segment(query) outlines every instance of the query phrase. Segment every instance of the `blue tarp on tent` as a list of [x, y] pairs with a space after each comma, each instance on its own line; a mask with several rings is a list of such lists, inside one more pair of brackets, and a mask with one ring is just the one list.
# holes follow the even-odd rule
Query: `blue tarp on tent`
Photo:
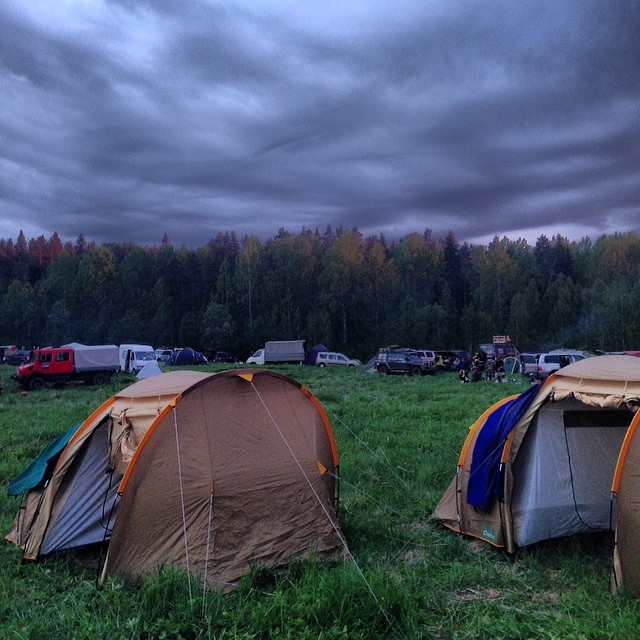
[[540, 385], [531, 385], [528, 389], [512, 400], [500, 406], [488, 416], [477, 437], [473, 452], [470, 474], [472, 480], [469, 484], [467, 494], [467, 502], [472, 505], [484, 510], [488, 509], [494, 497], [502, 498], [502, 486], [500, 474], [500, 461], [504, 444], [506, 438], [520, 418], [529, 406], [540, 389]]
[[36, 488], [41, 484], [49, 480], [58, 459], [62, 451], [78, 428], [79, 425], [76, 425], [52, 441], [20, 474], [10, 481], [7, 491], [8, 495], [17, 496], [29, 490]]

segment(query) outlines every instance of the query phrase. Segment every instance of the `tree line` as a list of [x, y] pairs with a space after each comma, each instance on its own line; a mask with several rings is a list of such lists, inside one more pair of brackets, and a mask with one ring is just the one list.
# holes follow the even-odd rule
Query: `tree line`
[[137, 342], [159, 346], [188, 346], [205, 351], [226, 350], [243, 359], [267, 340], [305, 339], [365, 360], [383, 345], [394, 344], [435, 349], [472, 348], [498, 334], [508, 334], [522, 351], [541, 351], [561, 346], [604, 351], [640, 349], [640, 238], [635, 231], [573, 241], [559, 235], [539, 237], [535, 244], [496, 236], [487, 246], [458, 242], [453, 233], [436, 240], [428, 230], [388, 242], [383, 235], [365, 237], [356, 229], [328, 228], [324, 231], [303, 229], [299, 234], [282, 229], [265, 242], [252, 235], [238, 238], [234, 232], [219, 233], [200, 248], [174, 247], [166, 233], [157, 246], [87, 242], [81, 234], [75, 242], [63, 242], [57, 234], [28, 240], [21, 231], [17, 239], [0, 240], [0, 343], [30, 346], [58, 345], [76, 340], [87, 344]]

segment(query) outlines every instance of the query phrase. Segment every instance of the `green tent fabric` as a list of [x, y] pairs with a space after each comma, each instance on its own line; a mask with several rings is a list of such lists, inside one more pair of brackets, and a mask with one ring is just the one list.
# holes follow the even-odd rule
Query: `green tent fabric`
[[16, 496], [35, 488], [43, 484], [50, 478], [58, 458], [60, 454], [78, 428], [79, 424], [73, 427], [59, 436], [48, 445], [20, 474], [10, 481], [7, 492], [11, 496]]

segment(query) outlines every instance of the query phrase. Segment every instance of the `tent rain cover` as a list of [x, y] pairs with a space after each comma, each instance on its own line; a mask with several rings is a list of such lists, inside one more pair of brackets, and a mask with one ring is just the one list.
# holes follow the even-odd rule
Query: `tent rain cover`
[[233, 584], [254, 565], [281, 566], [291, 558], [310, 554], [346, 556], [348, 551], [334, 511], [335, 478], [338, 456], [330, 426], [321, 405], [307, 389], [291, 379], [270, 371], [244, 369], [213, 374], [180, 370], [139, 381], [112, 397], [80, 425], [60, 454], [48, 484], [43, 489], [42, 483], [27, 493], [7, 539], [22, 547], [26, 558], [35, 559], [52, 552], [109, 539], [102, 579], [118, 575], [136, 578], [151, 574], [164, 566], [184, 569], [222, 588]]

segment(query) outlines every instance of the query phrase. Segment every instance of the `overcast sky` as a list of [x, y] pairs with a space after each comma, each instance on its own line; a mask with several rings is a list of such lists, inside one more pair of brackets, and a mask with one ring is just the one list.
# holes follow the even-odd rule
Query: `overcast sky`
[[202, 246], [219, 232], [234, 231], [267, 239], [282, 227], [297, 234], [304, 228], [357, 227], [366, 235], [382, 233], [389, 239], [430, 228], [437, 239], [452, 230], [459, 241], [487, 242], [495, 235], [534, 240], [559, 233], [572, 239], [640, 229], [640, 3], [636, 0], [322, 0], [110, 0], [1, 0], [0, 13], [0, 238], [59, 234], [63, 240], [75, 240], [81, 232], [89, 241], [159, 244], [165, 231], [174, 245]]

